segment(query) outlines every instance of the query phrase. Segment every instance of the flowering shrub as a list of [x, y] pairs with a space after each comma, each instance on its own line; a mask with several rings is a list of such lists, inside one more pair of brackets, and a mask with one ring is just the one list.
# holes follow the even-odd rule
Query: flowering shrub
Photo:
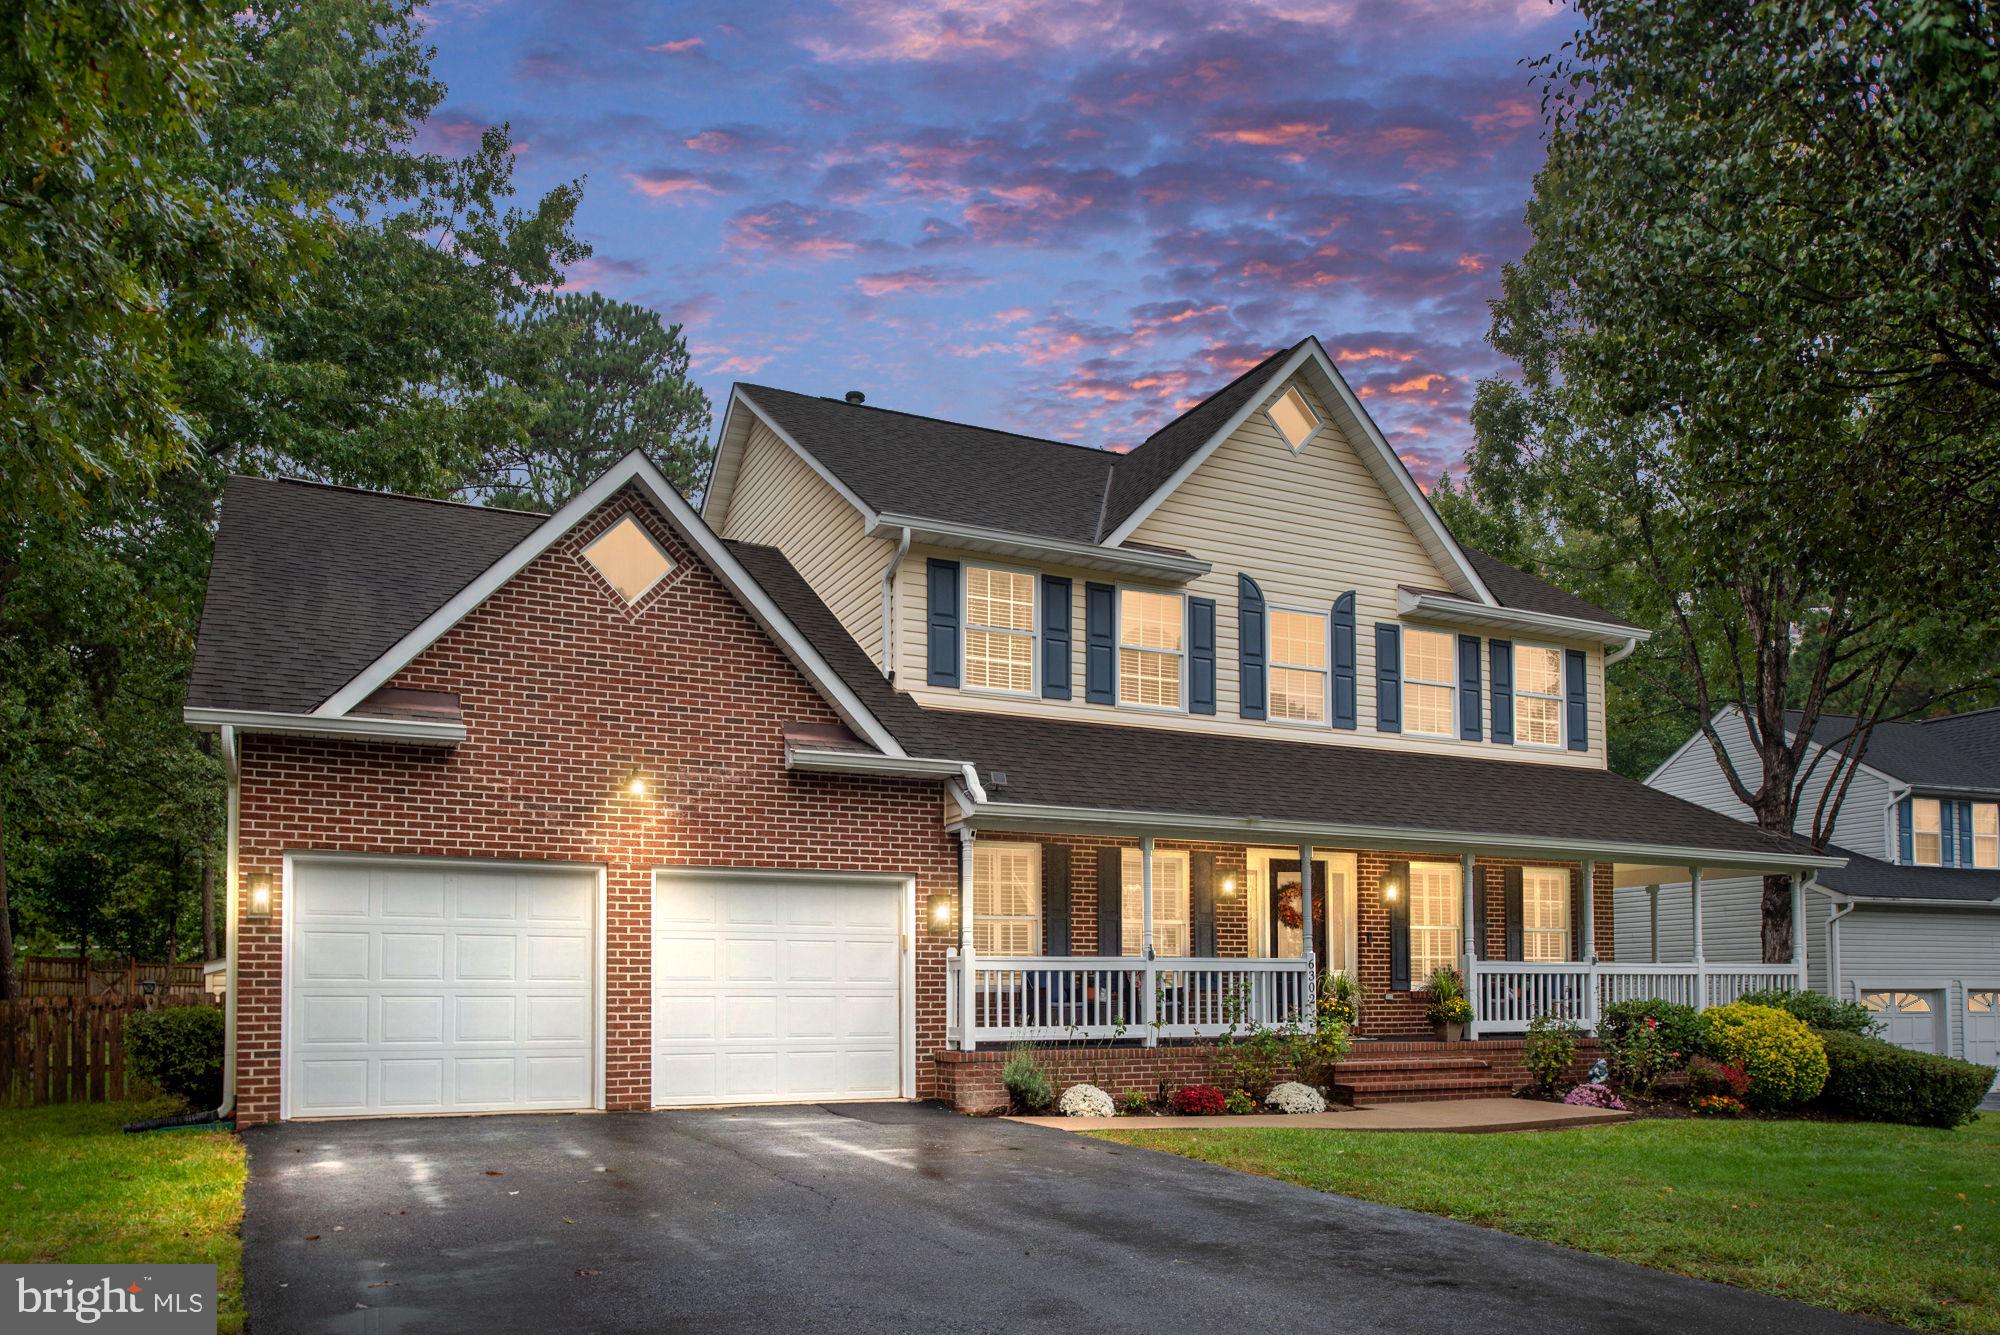
[[1745, 1104], [1740, 1099], [1724, 1094], [1710, 1093], [1696, 1096], [1689, 1105], [1698, 1113], [1711, 1116], [1733, 1116], [1745, 1112]]
[[1665, 1033], [1657, 1020], [1647, 1015], [1610, 1042], [1610, 1068], [1623, 1088], [1641, 1095], [1649, 1094], [1665, 1073], [1679, 1064], [1670, 1054]]
[[1577, 1085], [1566, 1094], [1563, 1101], [1567, 1105], [1625, 1111], [1626, 1106], [1607, 1085], [1590, 1083]]
[[1094, 1085], [1079, 1083], [1065, 1089], [1058, 1102], [1058, 1108], [1062, 1115], [1073, 1117], [1115, 1117], [1116, 1110], [1109, 1094]]
[[1318, 1091], [1307, 1085], [1296, 1082], [1285, 1082], [1274, 1087], [1265, 1100], [1266, 1106], [1278, 1112], [1289, 1114], [1304, 1114], [1325, 1112], [1327, 1107], [1326, 1101]]
[[1255, 1113], [1257, 1109], [1256, 1100], [1245, 1091], [1238, 1089], [1230, 1092], [1225, 1099], [1225, 1111], [1232, 1115], [1246, 1115]]
[[1690, 1096], [1719, 1095], [1739, 1101], [1747, 1095], [1750, 1085], [1749, 1076], [1741, 1069], [1703, 1056], [1695, 1056], [1689, 1064], [1687, 1073]]
[[1222, 1090], [1211, 1084], [1194, 1084], [1181, 1087], [1173, 1092], [1169, 1100], [1170, 1109], [1178, 1115], [1197, 1116], [1222, 1115], [1226, 1109], [1226, 1099]]
[[1666, 1048], [1669, 1069], [1679, 1069], [1703, 1049], [1706, 1029], [1700, 1013], [1691, 1006], [1658, 998], [1644, 998], [1617, 1002], [1605, 1006], [1598, 1028], [1599, 1035], [1613, 1051], [1633, 1028], [1651, 1019]]
[[1818, 1097], [1828, 1078], [1828, 1065], [1824, 1041], [1799, 1019], [1783, 1010], [1740, 1003], [1705, 1011], [1710, 1055], [1743, 1070], [1749, 1079], [1748, 1102], [1754, 1106], [1777, 1109]]
[[1575, 1066], [1578, 1028], [1567, 1018], [1551, 1012], [1533, 1018], [1528, 1029], [1522, 1057], [1523, 1063], [1539, 1088], [1551, 1091], [1570, 1080]]

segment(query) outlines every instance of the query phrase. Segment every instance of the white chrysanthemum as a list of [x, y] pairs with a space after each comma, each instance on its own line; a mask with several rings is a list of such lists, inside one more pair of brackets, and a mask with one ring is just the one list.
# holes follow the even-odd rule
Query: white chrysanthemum
[[1276, 1111], [1288, 1114], [1322, 1113], [1326, 1111], [1327, 1103], [1318, 1091], [1309, 1086], [1295, 1082], [1285, 1082], [1274, 1087], [1265, 1099], [1266, 1106]]
[[1110, 1095], [1094, 1085], [1080, 1083], [1066, 1088], [1059, 1099], [1058, 1106], [1062, 1115], [1073, 1117], [1094, 1117], [1109, 1118], [1115, 1116], [1115, 1106]]

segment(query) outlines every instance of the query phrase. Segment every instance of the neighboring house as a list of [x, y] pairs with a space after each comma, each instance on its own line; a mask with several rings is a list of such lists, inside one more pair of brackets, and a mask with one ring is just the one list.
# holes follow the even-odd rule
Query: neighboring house
[[[1140, 1089], [1206, 1072], [1206, 1045], [1231, 1022], [1298, 1018], [1320, 969], [1347, 970], [1365, 987], [1364, 1037], [1423, 1038], [1425, 980], [1446, 964], [1471, 969], [1481, 1034], [1516, 1034], [1545, 1009], [1591, 1020], [1605, 999], [1671, 990], [1710, 1002], [1797, 977], [1791, 965], [1614, 965], [1613, 880], [1668, 868], [1801, 872], [1839, 862], [1606, 770], [1603, 674], [1644, 632], [1453, 540], [1317, 340], [1274, 354], [1123, 455], [750, 385], [731, 393], [701, 515], [633, 455], [551, 517], [280, 481], [234, 478], [227, 487], [186, 718], [221, 735], [230, 780], [231, 1088], [239, 1120], [881, 1097], [991, 1104], [1008, 1042], [1098, 1040], [1098, 1078]], [[1434, 1044], [1381, 1045], [1343, 1070], [1357, 1088], [1437, 1097], [1486, 1090], [1518, 1068], [1518, 1037], [1439, 1058]]]
[[[2000, 1062], [2000, 709], [1877, 726], [1838, 813], [1829, 850], [1847, 858], [1845, 867], [1822, 871], [1805, 901], [1810, 986], [1838, 997], [1861, 1002], [1879, 1013], [1886, 1037], [1905, 1046], [1991, 1064]], [[1694, 955], [1688, 886], [1664, 883], [1655, 887], [1621, 886], [1616, 899], [1616, 941], [1620, 959], [1681, 961]], [[1738, 877], [1703, 882], [1702, 936], [1706, 954], [1754, 958], [1760, 946], [1761, 882]], [[1648, 778], [1652, 787], [1747, 820], [1705, 737], [1698, 733]], [[1838, 753], [1855, 728], [1850, 715], [1820, 719], [1806, 763], [1816, 763], [1798, 827], [1804, 832]], [[1732, 707], [1719, 714], [1714, 724], [1739, 775], [1762, 773], [1740, 714]]]

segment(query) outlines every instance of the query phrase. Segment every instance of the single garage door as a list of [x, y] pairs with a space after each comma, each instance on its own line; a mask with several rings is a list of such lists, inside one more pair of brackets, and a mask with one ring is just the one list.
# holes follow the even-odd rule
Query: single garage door
[[596, 1091], [595, 988], [597, 874], [592, 869], [363, 859], [295, 861], [290, 899], [285, 1102], [291, 1117], [331, 1117], [589, 1108]]
[[1969, 988], [1966, 993], [1965, 1039], [1966, 1059], [1979, 1064], [2000, 1067], [2000, 989]]
[[1935, 1053], [1943, 1051], [1940, 1039], [1941, 995], [1934, 991], [1884, 990], [1864, 992], [1861, 996], [1862, 1004], [1874, 1012], [1881, 1027], [1881, 1037], [1892, 1043], [1917, 1051]]
[[906, 1051], [903, 942], [906, 883], [766, 872], [744, 875], [675, 871], [656, 875], [653, 911], [653, 1089], [658, 1106], [899, 1097], [902, 1093]]

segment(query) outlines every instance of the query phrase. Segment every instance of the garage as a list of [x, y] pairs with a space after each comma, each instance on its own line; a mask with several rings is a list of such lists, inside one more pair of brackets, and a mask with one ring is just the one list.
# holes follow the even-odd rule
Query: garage
[[358, 858], [292, 858], [287, 869], [284, 1116], [306, 1118], [585, 1109], [599, 1105], [599, 873], [591, 867]]
[[1922, 1052], [1939, 1053], [1943, 1051], [1941, 1039], [1941, 994], [1934, 991], [1887, 989], [1862, 992], [1860, 1002], [1874, 1013], [1881, 1026], [1881, 1037], [1899, 1046]]
[[655, 878], [653, 909], [653, 1100], [661, 1106], [913, 1097], [914, 1089], [911, 959], [907, 951], [913, 890], [909, 880], [786, 872], [662, 871]]
[[1979, 1064], [2000, 1067], [2000, 988], [1973, 988], [1966, 991], [1966, 1010], [1964, 1030], [1966, 1059]]

